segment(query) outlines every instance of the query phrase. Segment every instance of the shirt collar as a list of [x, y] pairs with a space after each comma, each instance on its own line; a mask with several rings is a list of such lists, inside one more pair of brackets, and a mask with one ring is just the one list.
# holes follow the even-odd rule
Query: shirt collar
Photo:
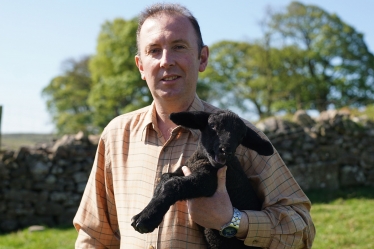
[[[156, 126], [157, 122], [156, 115], [156, 110], [154, 101], [153, 101], [145, 115], [144, 120], [144, 122], [142, 128], [142, 141], [145, 141], [145, 139], [147, 135], [147, 128], [151, 125], [154, 130], [158, 131], [158, 129]], [[204, 111], [205, 109], [203, 103], [199, 97], [195, 93], [195, 98], [190, 106], [187, 111]], [[191, 131], [192, 135], [196, 138], [198, 138], [200, 134], [200, 130], [190, 129], [186, 129]]]
[[194, 100], [188, 109], [188, 111], [204, 111], [205, 109], [203, 103], [197, 95], [196, 94]]
[[145, 114], [144, 120], [141, 130], [142, 128], [142, 141], [146, 141], [145, 139], [148, 134], [147, 133], [148, 128], [151, 124], [154, 130], [156, 128], [155, 124], [157, 123], [156, 120], [156, 113], [154, 100], [152, 103]]
[[[199, 97], [196, 94], [194, 100], [188, 109], [188, 111], [204, 111], [205, 109], [203, 104]], [[200, 131], [196, 129], [187, 129], [190, 130], [194, 138], [197, 139], [200, 135]]]

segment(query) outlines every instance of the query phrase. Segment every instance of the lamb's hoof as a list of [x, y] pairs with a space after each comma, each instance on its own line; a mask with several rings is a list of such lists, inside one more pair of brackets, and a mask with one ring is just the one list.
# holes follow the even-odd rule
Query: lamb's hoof
[[153, 232], [156, 227], [152, 227], [140, 218], [140, 215], [136, 215], [130, 220], [132, 221], [131, 226], [138, 232], [143, 234], [144, 233], [148, 233]]

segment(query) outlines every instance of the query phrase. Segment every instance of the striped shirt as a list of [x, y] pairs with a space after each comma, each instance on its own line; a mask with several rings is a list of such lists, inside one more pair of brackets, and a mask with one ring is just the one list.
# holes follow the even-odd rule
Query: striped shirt
[[[188, 214], [186, 201], [179, 201], [170, 208], [159, 227], [151, 233], [141, 234], [135, 231], [131, 225], [131, 218], [142, 210], [148, 203], [153, 195], [153, 191], [163, 173], [174, 171], [190, 157], [197, 147], [200, 131], [178, 127], [173, 130], [170, 138], [166, 142], [158, 129], [154, 104], [139, 110], [119, 116], [110, 122], [101, 135], [93, 167], [78, 210], [73, 222], [78, 232], [78, 237], [76, 241], [76, 248], [120, 248], [124, 249], [151, 248], [165, 249], [170, 248], [177, 248], [200, 249], [207, 247], [201, 231], [197, 224], [193, 222]], [[311, 203], [299, 186], [276, 151], [272, 156], [260, 156], [255, 152], [240, 145], [235, 153], [248, 177], [253, 183], [260, 197], [264, 201], [261, 211], [242, 210], [248, 215], [249, 228], [247, 236], [244, 240], [246, 245], [272, 249], [279, 248], [311, 248], [315, 233], [315, 229], [310, 214]], [[189, 110], [215, 112], [219, 109], [201, 100], [196, 96]], [[266, 136], [246, 120], [247, 125], [256, 131], [263, 137]]]

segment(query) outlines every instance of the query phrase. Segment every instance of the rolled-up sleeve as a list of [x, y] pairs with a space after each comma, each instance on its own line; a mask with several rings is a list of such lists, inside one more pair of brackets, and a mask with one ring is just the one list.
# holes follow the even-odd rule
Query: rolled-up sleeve
[[312, 248], [313, 241], [315, 236], [315, 228], [310, 214], [311, 202], [302, 190], [281, 158], [276, 150], [272, 156], [265, 157], [257, 154], [258, 153], [249, 150], [243, 149], [242, 154], [239, 152], [242, 165], [248, 177], [256, 187], [258, 194], [263, 200], [262, 211], [241, 210], [247, 214], [248, 218], [248, 234], [244, 241], [245, 245], [264, 248], [275, 249], [305, 249]]
[[307, 208], [302, 205], [298, 205], [294, 206], [278, 206], [270, 207], [262, 211], [245, 211], [248, 217], [249, 225], [248, 233], [245, 242], [246, 245], [272, 249], [291, 248], [311, 248], [315, 234], [314, 225], [307, 209]]
[[93, 248], [97, 249], [104, 248], [118, 248], [120, 243], [119, 236], [119, 232], [115, 204], [111, 182], [111, 174], [107, 167], [108, 161], [105, 148], [104, 141], [101, 139], [99, 143], [93, 167], [84, 192], [80, 205], [73, 221], [74, 226], [78, 232], [78, 236], [75, 244], [75, 248]]

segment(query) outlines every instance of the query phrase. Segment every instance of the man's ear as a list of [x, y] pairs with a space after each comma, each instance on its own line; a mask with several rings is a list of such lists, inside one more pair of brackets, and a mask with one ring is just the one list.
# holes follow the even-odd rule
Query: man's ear
[[144, 81], [145, 80], [145, 76], [142, 63], [141, 59], [139, 55], [136, 55], [135, 57], [135, 61], [136, 65], [138, 68], [141, 75], [141, 77]]
[[210, 113], [199, 111], [195, 111], [191, 112], [184, 112], [172, 113], [170, 114], [170, 118], [175, 124], [183, 126], [187, 128], [195, 129], [199, 129], [202, 130], [207, 125], [209, 116], [210, 116]]
[[202, 50], [201, 51], [199, 59], [200, 58], [199, 72], [204, 72], [208, 64], [209, 53], [209, 49], [208, 46], [203, 46]]
[[254, 150], [261, 155], [268, 156], [272, 155], [274, 152], [272, 144], [268, 141], [269, 140], [264, 139], [253, 130], [248, 127], [247, 127], [245, 136], [242, 141], [241, 144], [246, 147], [250, 149]]

